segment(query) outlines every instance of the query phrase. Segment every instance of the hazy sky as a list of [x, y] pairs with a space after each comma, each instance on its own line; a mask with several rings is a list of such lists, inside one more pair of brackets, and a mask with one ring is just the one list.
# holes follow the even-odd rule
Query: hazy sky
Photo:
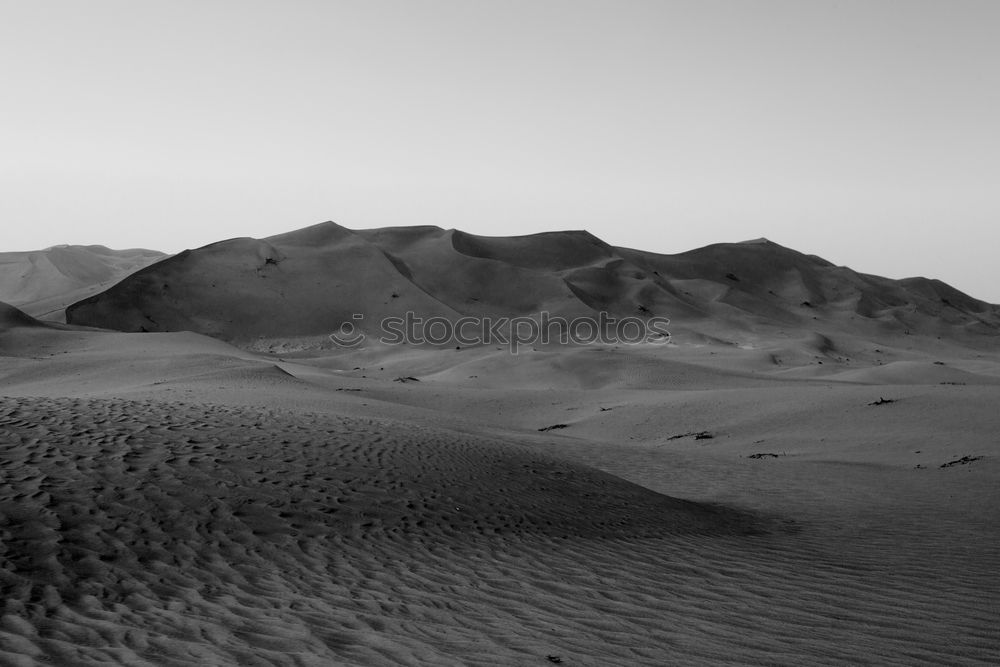
[[0, 0], [0, 250], [27, 250], [68, 242], [176, 251], [235, 236], [267, 236], [331, 219], [351, 228], [428, 224], [494, 236], [586, 228], [610, 243], [669, 253], [712, 243], [762, 237], [860, 270], [899, 278], [917, 274], [940, 278], [982, 299], [1000, 300], [1000, 1], [812, 1], [466, 0], [444, 1]]

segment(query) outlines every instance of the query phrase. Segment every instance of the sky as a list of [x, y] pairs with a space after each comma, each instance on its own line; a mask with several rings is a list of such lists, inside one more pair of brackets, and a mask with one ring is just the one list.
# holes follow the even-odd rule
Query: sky
[[356, 0], [0, 0], [0, 251], [37, 249], [63, 243], [152, 248], [172, 252], [238, 236], [266, 237], [330, 219], [353, 229], [427, 224], [496, 236], [585, 228], [611, 244], [667, 253], [761, 237], [860, 271], [896, 278], [920, 275], [942, 279], [980, 299], [1000, 301], [1000, 1], [696, 0]]

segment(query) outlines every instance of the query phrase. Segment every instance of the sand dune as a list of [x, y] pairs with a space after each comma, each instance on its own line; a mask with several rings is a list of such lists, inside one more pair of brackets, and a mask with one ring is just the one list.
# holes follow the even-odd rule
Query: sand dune
[[[1000, 363], [997, 309], [928, 279], [894, 281], [860, 274], [761, 240], [663, 256], [607, 246], [583, 231], [492, 239], [431, 227], [352, 231], [330, 223], [262, 240], [236, 239], [189, 251], [148, 267], [69, 310], [71, 325], [41, 322], [11, 305], [0, 305], [0, 663], [16, 665], [858, 665], [989, 665], [1000, 651], [1000, 494]], [[515, 355], [502, 346], [333, 345], [325, 334], [356, 311], [375, 319], [410, 309], [423, 316], [514, 315], [541, 308], [578, 317], [609, 313], [671, 316], [671, 344], [523, 345]]]
[[994, 345], [1000, 331], [1000, 308], [963, 294], [938, 281], [919, 279], [897, 281], [859, 273], [766, 241], [715, 245], [676, 255], [663, 255], [609, 246], [585, 232], [560, 232], [508, 238], [482, 237], [431, 227], [352, 231], [330, 222], [262, 240], [234, 239], [186, 252], [135, 274], [105, 292], [72, 305], [66, 312], [69, 322], [127, 331], [195, 331], [244, 345], [263, 340], [262, 350], [296, 337], [300, 349], [322, 349], [324, 333], [334, 332], [346, 321], [378, 334], [381, 318], [411, 313], [454, 320], [464, 315], [537, 316], [543, 310], [564, 318], [595, 317], [602, 311], [618, 317], [669, 317], [674, 334], [690, 341], [702, 336], [722, 339], [764, 333], [772, 338], [789, 329], [803, 331], [823, 329], [875, 337], [908, 333], [931, 337], [964, 338], [968, 344]]
[[252, 239], [237, 239], [216, 243], [194, 251], [186, 251], [135, 274], [108, 291], [71, 306], [67, 311], [68, 322], [131, 331], [193, 331], [244, 344], [289, 335], [303, 338], [305, 345], [332, 346], [326, 336], [359, 312], [375, 323], [385, 315], [409, 309], [431, 316], [456, 317], [455, 313], [408, 281], [382, 252], [350, 231], [330, 223], [260, 241]]
[[[752, 317], [759, 322], [773, 322], [783, 326], [813, 326], [818, 322], [825, 326], [852, 332], [942, 334], [955, 336], [967, 329], [996, 331], [998, 307], [965, 295], [940, 282], [917, 278], [899, 281], [857, 273], [845, 267], [838, 267], [816, 256], [802, 254], [764, 239], [751, 242], [713, 245], [672, 256], [620, 249], [623, 255], [636, 264], [667, 278], [682, 295], [698, 297], [698, 291], [687, 289], [695, 281], [703, 299], [710, 296], [706, 309], [712, 316], [733, 322], [733, 308], [738, 318]], [[712, 285], [715, 294], [704, 294], [707, 285]]]
[[[996, 400], [996, 386], [861, 387], [857, 384], [751, 378], [739, 389], [728, 374], [708, 365], [681, 387], [560, 379], [560, 389], [506, 386], [507, 378], [481, 388], [447, 371], [462, 353], [428, 350], [373, 359], [388, 368], [329, 370], [307, 361], [275, 362], [195, 334], [122, 334], [32, 327], [19, 320], [0, 337], [1, 386], [16, 397], [0, 400], [4, 599], [0, 653], [11, 664], [546, 664], [551, 655], [568, 664], [988, 664], [1000, 643], [995, 612], [998, 523], [996, 427], [984, 418]], [[566, 350], [507, 358], [541, 378], [547, 365], [592, 378], [629, 364], [613, 351]], [[21, 363], [55, 364], [52, 374], [9, 371]], [[392, 382], [394, 374], [438, 368], [415, 383]], [[662, 374], [680, 376], [683, 367], [663, 360]], [[977, 460], [942, 469], [954, 454]], [[89, 381], [102, 398], [79, 399]], [[896, 401], [884, 407], [869, 406], [881, 393]], [[695, 350], [681, 350], [691, 368], [698, 366]], [[751, 459], [750, 453], [774, 451], [778, 458]], [[505, 367], [483, 349], [482, 363]], [[540, 433], [558, 420], [569, 427]]]
[[[545, 310], [570, 316], [591, 315], [590, 309], [578, 301], [572, 290], [557, 272], [531, 265], [528, 254], [524, 252], [524, 261], [514, 262], [506, 261], [507, 255], [493, 249], [485, 239], [456, 231], [425, 228], [420, 236], [406, 232], [405, 228], [362, 231], [357, 233], [369, 240], [389, 256], [400, 271], [418, 287], [462, 315], [508, 316], [539, 312]], [[529, 247], [536, 242], [534, 237], [498, 239]], [[561, 255], [564, 261], [586, 261], [586, 257], [568, 250]]]
[[0, 302], [0, 331], [22, 327], [34, 327], [43, 326], [41, 322], [23, 312], [19, 309], [7, 303]]
[[849, 370], [830, 376], [832, 379], [873, 384], [998, 384], [1000, 378], [966, 371], [940, 362], [899, 361], [870, 368]]
[[0, 253], [0, 300], [17, 306], [34, 316], [49, 320], [63, 321], [65, 308], [75, 302], [106, 289], [122, 278], [166, 256], [159, 252], [141, 249], [113, 250], [102, 246], [58, 246], [38, 251]]

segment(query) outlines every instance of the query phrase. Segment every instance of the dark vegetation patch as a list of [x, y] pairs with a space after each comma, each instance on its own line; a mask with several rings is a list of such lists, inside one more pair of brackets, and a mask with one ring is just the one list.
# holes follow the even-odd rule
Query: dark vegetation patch
[[983, 459], [983, 456], [964, 456], [959, 459], [953, 460], [949, 462], [942, 464], [939, 468], [947, 468], [952, 467], [958, 465], [966, 465]]
[[707, 431], [701, 431], [699, 432], [691, 432], [670, 436], [667, 440], [675, 440], [684, 438], [689, 437], [693, 437], [697, 440], [711, 439], [715, 437], [713, 434]]
[[878, 406], [892, 403], [896, 402], [895, 399], [886, 399], [881, 397], [876, 401], [872, 402], [867, 405], [872, 406]]

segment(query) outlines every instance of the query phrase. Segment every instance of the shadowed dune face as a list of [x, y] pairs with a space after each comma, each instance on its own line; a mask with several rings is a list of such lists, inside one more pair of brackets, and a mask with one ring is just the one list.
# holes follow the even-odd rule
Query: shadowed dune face
[[43, 324], [12, 305], [0, 301], [0, 331], [4, 331], [10, 329], [20, 327], [34, 327], [43, 326]]
[[441, 317], [454, 321], [463, 316], [536, 316], [543, 310], [564, 318], [594, 318], [602, 311], [617, 317], [667, 317], [677, 331], [724, 338], [735, 332], [775, 333], [782, 330], [815, 331], [818, 327], [874, 335], [912, 332], [973, 341], [994, 341], [1000, 333], [1000, 309], [962, 294], [938, 281], [915, 279], [899, 281], [856, 273], [767, 241], [716, 245], [676, 255], [663, 255], [609, 246], [586, 232], [559, 232], [507, 238], [482, 237], [430, 227], [352, 231], [330, 222], [262, 240], [235, 239], [188, 251], [133, 274], [110, 289], [67, 308], [68, 322], [127, 331], [194, 331], [246, 345], [258, 340], [313, 336], [320, 341], [347, 321], [375, 333], [382, 318], [411, 312], [422, 318]]
[[[699, 291], [713, 303], [730, 307], [709, 309], [715, 317], [732, 317], [735, 310], [760, 322], [809, 326], [814, 322], [848, 331], [891, 331], [897, 334], [909, 329], [926, 333], [961, 335], [970, 331], [987, 331], [994, 337], [1000, 329], [1000, 308], [965, 295], [940, 282], [917, 278], [898, 281], [855, 272], [845, 267], [838, 267], [818, 257], [802, 254], [761, 238], [753, 242], [714, 245], [670, 256], [627, 250], [621, 252], [636, 264], [667, 277], [684, 294], [697, 297]], [[686, 287], [690, 284], [697, 286], [692, 291]]]
[[482, 259], [489, 259], [522, 268], [556, 272], [583, 266], [601, 264], [618, 257], [613, 248], [588, 232], [584, 231], [551, 232], [517, 237], [488, 237], [472, 235], [455, 230], [451, 232], [452, 247], [459, 253]]
[[[477, 255], [473, 251], [461, 249], [465, 236], [460, 232], [435, 228], [422, 228], [420, 235], [402, 228], [356, 232], [376, 246], [390, 258], [399, 271], [423, 291], [462, 315], [485, 316], [507, 316], [539, 312], [545, 310], [576, 316], [590, 315], [590, 309], [579, 302], [557, 272], [540, 270], [494, 258], [486, 250]], [[405, 303], [399, 301], [398, 306], [405, 307]]]
[[0, 253], [0, 300], [17, 306], [33, 316], [45, 319], [62, 320], [66, 306], [105, 289], [126, 276], [165, 257], [163, 253], [144, 249], [114, 250], [98, 245], [84, 246], [58, 246], [38, 251]]
[[403, 302], [411, 309], [429, 316], [456, 318], [457, 314], [406, 279], [379, 249], [342, 227], [327, 224], [264, 240], [236, 239], [216, 243], [197, 250], [186, 251], [135, 274], [108, 291], [71, 306], [67, 311], [68, 322], [129, 331], [172, 331], [187, 330], [245, 344], [262, 337], [313, 336], [323, 339], [358, 312], [376, 321], [397, 310], [396, 301]]

